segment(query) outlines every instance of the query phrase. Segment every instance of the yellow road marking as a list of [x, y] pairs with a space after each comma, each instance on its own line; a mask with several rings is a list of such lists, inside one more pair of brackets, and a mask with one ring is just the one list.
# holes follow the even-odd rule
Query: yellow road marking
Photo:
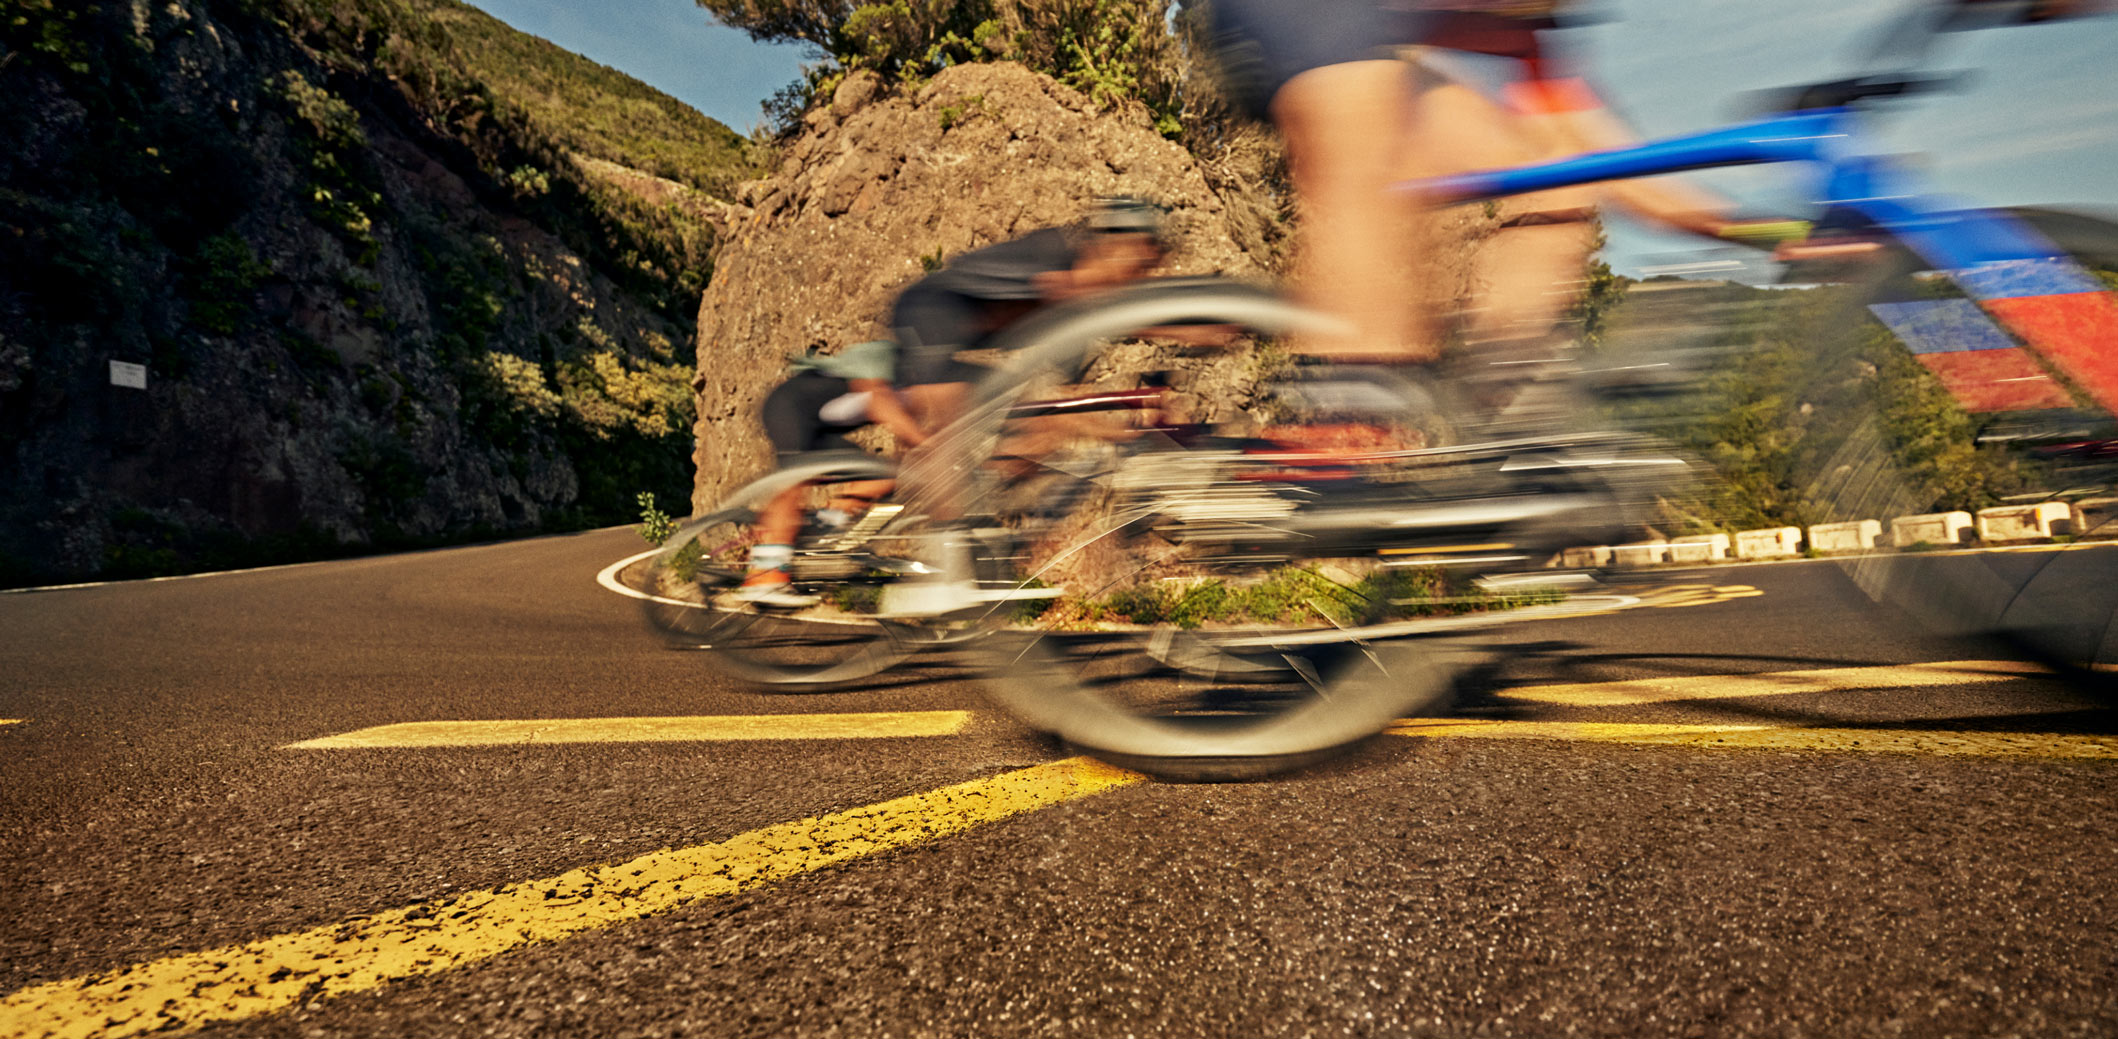
[[876, 738], [942, 736], [958, 734], [972, 718], [968, 711], [929, 711], [923, 712], [512, 720], [408, 722], [381, 726], [289, 744], [284, 749], [332, 749], [398, 747], [443, 747], [612, 742], [717, 741]]
[[1658, 586], [1627, 593], [1636, 601], [1630, 604], [1610, 609], [1571, 611], [1565, 614], [1565, 619], [1607, 616], [1638, 608], [1685, 608], [1715, 604], [1743, 598], [1762, 596], [1762, 591], [1750, 585], [1733, 585], [1675, 584]]
[[1741, 675], [1663, 677], [1599, 683], [1537, 686], [1507, 690], [1496, 694], [1505, 699], [1568, 706], [1623, 706], [1672, 702], [1820, 693], [1862, 689], [1900, 689], [2008, 681], [2051, 674], [2046, 668], [2030, 663], [2002, 661], [1960, 661], [1891, 666], [1837, 668]]
[[0, 718], [0, 725], [5, 725], [18, 724], [22, 723], [25, 719], [8, 719]]
[[2067, 734], [1950, 731], [1906, 729], [1806, 728], [1739, 724], [1658, 724], [1492, 721], [1469, 719], [1402, 719], [1387, 731], [1392, 735], [1441, 738], [1565, 740], [1687, 746], [1711, 749], [1775, 749], [1961, 756], [2118, 760], [2118, 736]]
[[33, 986], [0, 998], [0, 1037], [116, 1037], [251, 1018], [323, 996], [368, 990], [396, 980], [448, 971], [529, 944], [646, 917], [878, 852], [930, 839], [1136, 782], [1140, 775], [1076, 757], [885, 802], [745, 833], [720, 843], [660, 851], [624, 862], [375, 913], [315, 929], [146, 962], [115, 971]]
[[1386, 548], [1379, 551], [1380, 555], [1408, 555], [1458, 553], [1509, 550], [1516, 546], [1512, 543], [1485, 543], [1450, 546], [1399, 548]]
[[1674, 585], [1643, 594], [1644, 605], [1654, 608], [1679, 608], [1710, 604], [1763, 595], [1762, 591], [1747, 585], [1706, 586], [1698, 585]]

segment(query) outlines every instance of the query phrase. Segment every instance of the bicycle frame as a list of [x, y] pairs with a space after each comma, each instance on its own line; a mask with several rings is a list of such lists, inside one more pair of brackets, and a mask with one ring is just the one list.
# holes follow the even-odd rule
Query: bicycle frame
[[2118, 309], [2099, 281], [2043, 236], [2004, 210], [1953, 207], [1911, 188], [1909, 175], [1888, 159], [1862, 150], [1855, 109], [1842, 107], [1782, 114], [1734, 126], [1543, 163], [1408, 182], [1399, 187], [1447, 205], [1620, 179], [1730, 166], [1798, 162], [1819, 167], [1815, 196], [1829, 226], [1879, 230], [1895, 238], [1937, 270], [1946, 272], [1991, 317], [2050, 361], [2107, 411], [2118, 415], [2118, 367], [2107, 354], [2118, 354]]

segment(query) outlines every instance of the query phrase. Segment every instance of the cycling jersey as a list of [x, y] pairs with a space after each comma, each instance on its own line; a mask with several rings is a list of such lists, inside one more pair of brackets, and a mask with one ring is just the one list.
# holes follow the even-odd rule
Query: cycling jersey
[[897, 345], [887, 339], [852, 344], [835, 354], [811, 353], [795, 358], [790, 365], [790, 375], [812, 370], [827, 376], [845, 380], [875, 380], [890, 381], [894, 378], [897, 361]]
[[791, 456], [805, 451], [858, 449], [844, 434], [870, 422], [871, 392], [853, 390], [851, 383], [858, 380], [892, 380], [897, 366], [897, 345], [887, 339], [853, 344], [835, 354], [811, 353], [795, 358], [790, 365], [790, 377], [770, 393], [760, 407], [766, 435], [784, 462]]
[[1010, 304], [1031, 304], [1042, 298], [1037, 276], [1073, 268], [1080, 250], [1076, 237], [1065, 229], [1050, 228], [960, 255], [900, 293], [889, 323], [900, 344], [899, 383], [905, 386], [977, 381], [986, 370], [954, 360], [956, 352], [980, 347], [1005, 323], [999, 309]]

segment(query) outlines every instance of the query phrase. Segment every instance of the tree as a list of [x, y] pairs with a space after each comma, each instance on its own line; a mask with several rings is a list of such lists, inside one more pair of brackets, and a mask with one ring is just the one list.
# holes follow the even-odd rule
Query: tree
[[801, 42], [810, 44], [826, 55], [832, 53], [838, 29], [858, 5], [849, 0], [697, 0], [698, 4], [722, 23], [742, 30], [759, 42]]
[[984, 60], [1013, 60], [1065, 82], [1106, 106], [1137, 100], [1151, 109], [1162, 132], [1173, 137], [1180, 128], [1182, 56], [1168, 29], [1168, 0], [872, 0], [696, 0], [718, 20], [765, 42], [794, 42], [812, 45], [825, 60], [802, 82], [768, 102], [768, 113], [787, 130], [813, 97], [833, 87], [848, 71], [870, 70], [893, 82], [915, 82], [953, 65]]

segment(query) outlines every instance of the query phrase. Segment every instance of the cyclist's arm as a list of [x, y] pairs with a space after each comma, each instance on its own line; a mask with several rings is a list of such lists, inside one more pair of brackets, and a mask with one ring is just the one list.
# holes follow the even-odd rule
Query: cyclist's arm
[[849, 385], [851, 391], [869, 393], [868, 414], [870, 419], [886, 428], [906, 447], [915, 447], [927, 439], [926, 431], [913, 418], [890, 382], [879, 379], [851, 379]]
[[[1510, 108], [1536, 118], [1559, 139], [1561, 150], [1575, 153], [1621, 149], [1640, 143], [1641, 137], [1610, 110], [1582, 78], [1567, 77], [1522, 83], [1509, 91]], [[1720, 236], [1732, 223], [1733, 203], [1720, 195], [1678, 178], [1659, 177], [1609, 182], [1600, 187], [1604, 196], [1629, 212], [1652, 223], [1710, 237]]]

